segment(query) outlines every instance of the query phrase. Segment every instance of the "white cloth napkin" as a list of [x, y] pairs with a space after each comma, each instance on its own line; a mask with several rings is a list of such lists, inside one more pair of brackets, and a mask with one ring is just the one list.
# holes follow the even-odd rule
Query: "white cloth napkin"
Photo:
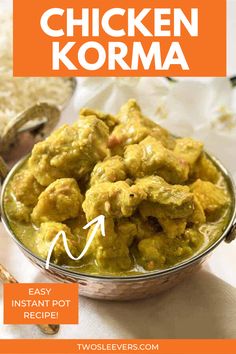
[[[60, 331], [55, 338], [169, 338], [236, 338], [236, 263], [235, 259], [236, 247], [236, 242], [229, 245], [223, 244], [216, 250], [205, 268], [171, 290], [152, 298], [130, 302], [113, 302], [92, 300], [80, 297], [80, 324], [62, 326]], [[85, 105], [113, 112], [130, 97], [136, 97], [144, 109], [144, 112], [170, 128], [174, 127], [173, 122], [180, 122], [175, 125], [176, 133], [182, 134], [181, 128], [188, 129], [187, 134], [201, 137], [216, 155], [220, 156], [227, 166], [236, 177], [236, 166], [233, 159], [232, 143], [236, 142], [235, 132], [222, 129], [212, 129], [210, 124], [217, 116], [216, 112], [219, 104], [224, 105], [231, 109], [232, 92], [225, 80], [218, 80], [208, 83], [182, 83], [175, 87], [174, 91], [170, 90], [169, 84], [163, 79], [98, 79], [78, 79], [78, 89], [74, 104], [67, 108], [62, 117], [62, 122], [73, 122], [76, 118], [80, 107]], [[22, 254], [1, 225], [0, 262], [6, 266], [20, 282], [44, 282], [48, 281]], [[46, 338], [35, 326], [22, 326], [0, 325], [0, 338]], [[2, 287], [0, 284], [0, 314], [3, 314]], [[160, 121], [159, 115], [167, 110], [169, 115], [165, 120]], [[192, 92], [187, 99], [192, 101], [185, 105], [186, 100], [185, 95], [186, 90]], [[200, 124], [197, 117], [202, 117]], [[195, 113], [196, 120], [191, 119]], [[170, 111], [174, 104], [175, 110]], [[181, 117], [176, 114], [181, 111]]]

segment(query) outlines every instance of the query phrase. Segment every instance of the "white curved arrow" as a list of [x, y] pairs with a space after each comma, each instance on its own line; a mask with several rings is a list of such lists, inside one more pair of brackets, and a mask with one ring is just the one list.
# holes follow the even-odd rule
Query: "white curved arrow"
[[91, 226], [96, 223], [90, 236], [83, 250], [79, 256], [78, 257], [74, 257], [71, 252], [69, 248], [65, 231], [62, 230], [57, 233], [51, 244], [49, 249], [45, 267], [47, 269], [51, 268], [50, 267], [50, 261], [54, 248], [60, 237], [62, 237], [64, 247], [67, 254], [72, 260], [77, 261], [79, 260], [85, 255], [89, 248], [99, 228], [101, 228], [101, 233], [104, 238], [105, 236], [105, 217], [104, 215], [100, 215], [94, 219], [84, 226], [83, 229], [87, 229]]

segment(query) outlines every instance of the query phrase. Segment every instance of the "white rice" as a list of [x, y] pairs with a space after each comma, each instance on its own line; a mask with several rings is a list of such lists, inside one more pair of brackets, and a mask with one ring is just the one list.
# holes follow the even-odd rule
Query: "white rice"
[[38, 102], [47, 102], [62, 107], [66, 102], [72, 93], [72, 82], [66, 78], [59, 78], [55, 77], [45, 78], [13, 78], [12, 67], [12, 16], [9, 14], [0, 14], [0, 92], [0, 135], [8, 121], [27, 108]]

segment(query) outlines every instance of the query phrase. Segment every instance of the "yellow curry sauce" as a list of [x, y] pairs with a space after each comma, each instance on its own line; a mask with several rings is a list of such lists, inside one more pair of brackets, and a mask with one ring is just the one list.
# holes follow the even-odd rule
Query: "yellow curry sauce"
[[116, 116], [88, 109], [81, 109], [79, 121], [70, 126], [65, 124], [44, 141], [36, 144], [29, 159], [15, 174], [7, 188], [4, 201], [5, 209], [11, 228], [20, 241], [35, 254], [46, 259], [51, 242], [58, 232], [62, 230], [66, 233], [68, 245], [74, 257], [78, 256], [84, 248], [94, 226], [89, 231], [82, 229], [84, 225], [100, 215], [105, 215], [105, 237], [98, 231], [86, 255], [79, 261], [74, 261], [69, 258], [65, 250], [61, 239], [57, 242], [52, 255], [52, 262], [84, 273], [101, 274], [127, 275], [168, 268], [198, 253], [215, 241], [222, 234], [229, 220], [231, 204], [226, 182], [222, 174], [204, 152], [202, 143], [190, 138], [174, 138], [169, 132], [142, 115], [140, 108], [134, 100], [129, 100]]

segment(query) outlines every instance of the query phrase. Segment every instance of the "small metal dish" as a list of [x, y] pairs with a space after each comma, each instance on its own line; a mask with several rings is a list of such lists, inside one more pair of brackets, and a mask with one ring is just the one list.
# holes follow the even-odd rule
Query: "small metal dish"
[[12, 165], [12, 162], [16, 162], [20, 158], [30, 151], [35, 143], [43, 139], [48, 136], [58, 123], [61, 113], [68, 105], [74, 94], [77, 86], [77, 82], [75, 78], [72, 77], [67, 79], [70, 83], [71, 89], [71, 93], [62, 105], [54, 105], [44, 102], [40, 102], [28, 108], [9, 121], [4, 130], [0, 134], [0, 154], [8, 164]]
[[75, 282], [80, 284], [80, 294], [87, 297], [108, 300], [130, 300], [148, 297], [159, 293], [172, 287], [200, 268], [202, 263], [207, 259], [212, 252], [221, 242], [225, 241], [229, 243], [235, 239], [236, 235], [236, 213], [235, 190], [234, 183], [229, 173], [217, 159], [208, 155], [220, 171], [221, 171], [227, 182], [232, 201], [229, 222], [222, 235], [212, 244], [205, 250], [189, 259], [182, 262], [168, 269], [155, 271], [139, 275], [126, 276], [126, 277], [94, 275], [79, 273], [51, 263], [49, 271], [45, 269], [45, 260], [35, 255], [20, 242], [12, 230], [5, 212], [4, 199], [6, 188], [14, 175], [22, 165], [28, 157], [28, 156], [19, 161], [7, 176], [3, 185], [1, 193], [1, 201], [0, 201], [2, 216], [2, 221], [7, 231], [14, 241], [19, 247], [25, 256], [46, 275], [53, 280], [66, 283]]

